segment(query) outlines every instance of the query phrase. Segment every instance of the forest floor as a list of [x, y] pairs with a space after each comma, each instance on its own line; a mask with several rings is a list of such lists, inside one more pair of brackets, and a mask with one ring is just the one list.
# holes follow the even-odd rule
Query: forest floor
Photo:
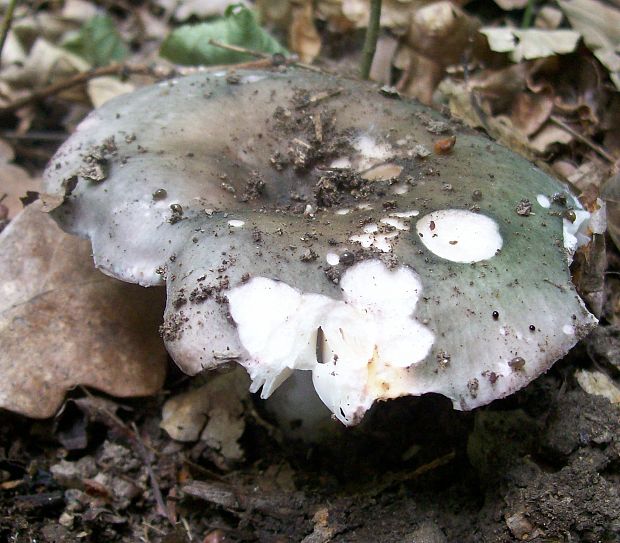
[[[620, 542], [620, 410], [608, 398], [585, 391], [576, 378], [576, 371], [599, 371], [618, 381], [620, 358], [620, 253], [608, 235], [600, 326], [548, 372], [517, 393], [471, 412], [455, 412], [447, 399], [435, 395], [395, 400], [374, 409], [361, 426], [343, 432], [318, 445], [285, 440], [258, 401], [245, 397], [241, 436], [229, 454], [199, 438], [191, 442], [174, 441], [161, 427], [164, 402], [195, 385], [168, 361], [166, 380], [158, 392], [146, 398], [118, 398], [80, 385], [69, 392], [57, 415], [36, 420], [7, 410], [0, 412], [0, 542], [91, 542], [215, 543], [226, 542], [381, 543]], [[466, 113], [482, 111], [478, 126], [578, 187], [589, 202], [596, 198], [605, 179], [616, 173], [620, 152], [620, 100], [605, 66], [595, 63], [592, 53], [582, 45], [542, 67], [539, 61], [508, 62], [496, 52], [483, 57], [488, 71], [473, 72], [479, 99]], [[27, 190], [36, 191], [43, 166], [77, 123], [100, 99], [100, 87], [72, 87], [73, 95], [53, 93], [46, 85], [98, 65], [78, 46], [88, 64], [50, 77], [51, 64], [35, 64], [34, 37], [56, 44], [67, 28], [51, 31], [50, 20], [79, 29], [87, 15], [76, 16], [79, 7], [91, 16], [87, 2], [74, 3], [74, 19], [57, 13], [54, 6], [22, 6], [15, 23], [29, 42], [12, 74], [0, 74], [2, 182], [0, 194], [7, 192], [7, 222], [14, 214], [17, 197]], [[304, 11], [290, 15], [302, 29], [288, 34], [289, 46], [302, 56], [311, 54], [317, 38], [324, 46], [317, 62], [323, 69], [348, 75], [356, 73], [362, 41], [354, 23]], [[95, 11], [107, 8], [132, 46], [131, 60], [148, 63], [165, 33], [183, 17], [165, 2], [118, 2], [93, 3]], [[389, 55], [388, 31], [381, 46], [386, 60], [375, 66], [375, 73], [396, 72], [401, 93], [432, 101], [443, 88], [443, 99], [437, 107], [463, 113], [461, 97], [472, 90], [468, 76], [449, 78], [451, 61], [435, 63], [440, 76], [431, 81]], [[488, 21], [504, 13], [470, 2], [469, 15]], [[33, 13], [47, 17], [48, 34], [27, 22]], [[150, 39], [136, 38], [136, 20], [146, 29]], [[110, 92], [119, 94], [128, 81], [115, 81]], [[509, 84], [521, 66], [519, 92]], [[278, 18], [263, 16], [278, 35]], [[405, 55], [415, 55], [410, 44], [400, 42]], [[141, 76], [128, 79], [135, 87], [145, 83]], [[31, 100], [31, 90], [44, 89], [43, 96]], [[567, 125], [580, 132], [581, 139], [565, 129]], [[300, 7], [311, 3], [280, 3]], [[26, 96], [24, 105], [12, 107]]]

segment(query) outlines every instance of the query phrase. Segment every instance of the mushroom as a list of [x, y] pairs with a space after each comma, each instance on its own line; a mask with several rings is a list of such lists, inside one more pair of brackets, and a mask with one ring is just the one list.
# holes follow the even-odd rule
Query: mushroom
[[321, 419], [323, 403], [345, 426], [357, 424], [375, 401], [434, 392], [450, 397], [456, 410], [468, 410], [513, 393], [544, 372], [597, 324], [572, 286], [569, 263], [576, 246], [587, 242], [587, 215], [568, 188], [511, 151], [417, 103], [386, 95], [366, 84], [322, 74], [292, 71], [280, 72], [203, 73], [159, 83], [111, 101], [85, 119], [52, 160], [44, 176], [47, 191], [63, 201], [51, 214], [64, 229], [91, 240], [96, 265], [106, 274], [146, 286], [166, 283], [168, 297], [162, 333], [168, 350], [181, 369], [191, 375], [235, 360], [245, 368], [264, 399], [289, 380], [278, 402], [280, 411], [307, 421]]

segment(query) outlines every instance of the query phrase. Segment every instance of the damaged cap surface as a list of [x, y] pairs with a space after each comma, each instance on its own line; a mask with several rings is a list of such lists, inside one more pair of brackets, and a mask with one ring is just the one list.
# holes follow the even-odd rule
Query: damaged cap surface
[[[110, 102], [89, 116], [53, 159], [45, 175], [47, 190], [65, 198], [53, 215], [64, 228], [91, 239], [97, 266], [115, 277], [145, 285], [166, 282], [168, 295], [163, 334], [170, 353], [183, 370], [192, 374], [234, 359], [247, 369], [257, 390], [266, 398], [295, 371], [309, 371], [320, 399], [344, 424], [355, 424], [375, 401], [435, 391], [450, 398], [457, 409], [470, 409], [516, 391], [548, 368], [596, 324], [572, 285], [568, 264], [575, 235], [565, 222], [587, 235], [587, 218], [564, 186], [507, 149], [412, 102], [385, 97], [369, 85], [320, 74], [290, 71], [283, 73], [239, 72], [233, 80], [223, 72], [195, 75], [149, 87]], [[448, 152], [430, 152], [446, 133], [456, 138]]]

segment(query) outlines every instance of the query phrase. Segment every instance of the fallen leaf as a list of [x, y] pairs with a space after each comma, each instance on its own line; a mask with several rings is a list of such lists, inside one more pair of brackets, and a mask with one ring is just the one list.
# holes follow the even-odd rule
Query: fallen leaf
[[583, 390], [589, 394], [602, 396], [606, 398], [612, 403], [616, 404], [620, 403], [620, 389], [608, 375], [600, 371], [578, 370], [574, 373], [578, 383]]
[[617, 248], [620, 249], [620, 173], [617, 174], [608, 179], [604, 185], [601, 192], [601, 197], [606, 201], [607, 207], [607, 213], [608, 231]]
[[553, 124], [546, 124], [540, 131], [531, 138], [529, 146], [539, 155], [544, 155], [550, 151], [552, 147], [559, 144], [566, 145], [573, 141], [573, 135], [560, 127]]
[[298, 54], [302, 62], [311, 63], [319, 54], [321, 47], [321, 40], [314, 23], [312, 2], [305, 0], [298, 0], [292, 3], [292, 7], [291, 22], [289, 28], [289, 46], [294, 52]]
[[524, 9], [529, 1], [527, 0], [493, 0], [502, 10], [507, 11], [519, 9]]
[[163, 406], [161, 427], [175, 440], [186, 442], [201, 440], [206, 442], [208, 446], [217, 451], [227, 460], [239, 460], [244, 456], [238, 442], [245, 428], [243, 416], [245, 410], [243, 403], [248, 398], [249, 378], [244, 369], [237, 367], [233, 371], [211, 377], [205, 385], [170, 398]]
[[552, 30], [526, 29], [486, 27], [479, 31], [487, 37], [490, 49], [495, 52], [510, 53], [511, 61], [518, 62], [526, 58], [526, 60], [546, 57], [558, 54], [568, 54], [575, 50], [580, 38], [580, 33], [570, 30]]
[[155, 393], [161, 387], [165, 374], [167, 356], [157, 330], [163, 306], [163, 293], [159, 288], [145, 289], [117, 281], [102, 274], [92, 266], [90, 243], [62, 232], [48, 216], [40, 211], [40, 203], [33, 203], [14, 219], [0, 236], [0, 375], [0, 407], [32, 417], [41, 418], [52, 416], [62, 403], [65, 392], [78, 384], [90, 386], [116, 396], [141, 396]]
[[94, 107], [97, 108], [104, 104], [104, 103], [117, 96], [134, 91], [136, 86], [131, 83], [123, 81], [115, 77], [99, 77], [90, 80], [87, 85], [87, 93]]
[[610, 72], [610, 76], [616, 87], [620, 90], [620, 29], [620, 9], [603, 3], [597, 0], [559, 0], [558, 4], [565, 14], [573, 28], [582, 35], [585, 43], [600, 61]]
[[78, 32], [64, 40], [63, 47], [69, 51], [83, 58], [92, 66], [104, 66], [114, 61], [123, 61], [129, 54], [129, 50], [116, 28], [116, 23], [110, 16], [98, 14], [84, 23]]
[[276, 53], [288, 54], [286, 50], [277, 41], [260, 26], [253, 12], [242, 6], [236, 5], [228, 8], [224, 17], [210, 22], [194, 25], [184, 25], [174, 30], [163, 43], [160, 50], [161, 56], [173, 62], [185, 65], [206, 65], [229, 64], [251, 60], [255, 58], [247, 54], [228, 50], [209, 44], [211, 39], [220, 41], [228, 45], [240, 46], [247, 49], [271, 54]]
[[527, 92], [522, 92], [517, 94], [512, 105], [510, 117], [514, 126], [524, 134], [529, 137], [538, 131], [548, 119], [553, 110], [554, 104], [553, 99], [550, 92], [535, 94]]
[[[24, 208], [20, 198], [25, 196], [28, 191], [39, 191], [41, 186], [41, 182], [40, 178], [34, 178], [30, 176], [28, 172], [19, 166], [10, 163], [4, 159], [0, 159], [0, 197], [6, 194], [6, 197], [2, 200], [2, 204], [8, 208], [8, 218], [10, 219], [14, 217]], [[11, 159], [9, 154], [5, 154], [9, 150], [5, 150], [3, 154], [7, 158]]]
[[244, 0], [156, 0], [155, 4], [166, 10], [169, 13], [173, 13], [174, 17], [177, 21], [185, 21], [194, 16], [198, 19], [206, 19], [212, 17], [223, 15], [227, 8], [233, 4], [240, 4], [247, 7], [250, 5]]
[[534, 23], [535, 28], [543, 30], [554, 30], [558, 28], [562, 22], [563, 16], [562, 11], [554, 7], [546, 5], [539, 10]]
[[67, 78], [79, 72], [87, 70], [90, 66], [84, 59], [39, 37], [32, 47], [27, 58], [22, 65], [9, 66], [3, 73], [3, 78], [12, 84], [29, 88], [44, 86]]

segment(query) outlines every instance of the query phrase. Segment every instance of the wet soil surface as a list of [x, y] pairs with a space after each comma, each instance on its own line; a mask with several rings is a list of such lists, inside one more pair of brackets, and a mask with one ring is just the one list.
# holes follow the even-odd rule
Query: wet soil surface
[[[30, 421], [3, 413], [0, 440], [0, 540], [16, 542], [115, 541], [190, 542], [258, 541], [271, 542], [460, 542], [563, 541], [620, 542], [620, 410], [605, 398], [584, 393], [573, 377], [575, 369], [594, 363], [614, 369], [605, 356], [614, 354], [618, 341], [618, 331], [608, 326], [597, 332], [548, 373], [514, 396], [469, 413], [455, 412], [444, 398], [431, 396], [390, 402], [373, 411], [364, 425], [319, 446], [283, 441], [259, 410], [247, 414], [242, 444], [246, 459], [233, 463], [203, 442], [184, 444], [174, 442], [159, 427], [162, 397], [144, 401], [115, 401], [78, 390], [54, 420]], [[187, 385], [171, 370], [168, 391], [175, 392]]]

